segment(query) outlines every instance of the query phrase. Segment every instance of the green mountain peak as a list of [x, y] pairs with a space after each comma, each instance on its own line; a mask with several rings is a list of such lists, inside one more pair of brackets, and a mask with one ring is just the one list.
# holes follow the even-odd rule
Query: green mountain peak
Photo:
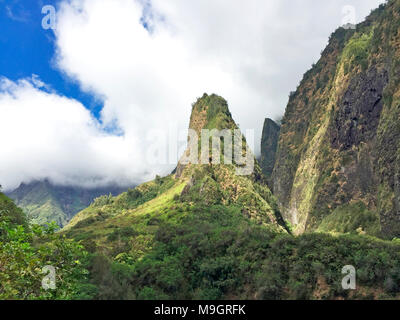
[[195, 102], [192, 106], [192, 113], [190, 119], [190, 123], [189, 128], [195, 130], [200, 134], [202, 129], [216, 129], [220, 130], [227, 129], [236, 129], [237, 127], [235, 123], [229, 110], [228, 104], [226, 100], [220, 96], [213, 94], [209, 95], [204, 92], [204, 95]]
[[[65, 229], [74, 232], [80, 228], [91, 230], [94, 224], [99, 225], [94, 228], [99, 231], [104, 229], [106, 225], [112, 221], [118, 226], [122, 220], [128, 220], [143, 214], [147, 214], [162, 219], [163, 212], [168, 212], [168, 208], [175, 206], [183, 206], [190, 211], [192, 207], [201, 205], [233, 207], [238, 208], [242, 215], [264, 225], [268, 225], [275, 229], [284, 232], [285, 226], [278, 210], [275, 199], [265, 183], [260, 167], [246, 144], [245, 139], [241, 138], [240, 151], [247, 150], [254, 163], [254, 170], [248, 175], [237, 175], [237, 168], [242, 166], [234, 162], [230, 164], [220, 163], [215, 165], [213, 161], [205, 163], [191, 163], [183, 164], [180, 160], [175, 174], [146, 183], [119, 196], [99, 199], [72, 219]], [[206, 129], [228, 130], [233, 133], [238, 127], [232, 118], [226, 100], [216, 94], [210, 95], [205, 94], [193, 104], [189, 128], [195, 131], [199, 136], [199, 143], [196, 147], [196, 153], [201, 140], [201, 130]]]

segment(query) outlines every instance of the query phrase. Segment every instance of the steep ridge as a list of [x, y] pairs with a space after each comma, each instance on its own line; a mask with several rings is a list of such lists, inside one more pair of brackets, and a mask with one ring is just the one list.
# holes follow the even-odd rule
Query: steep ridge
[[[188, 164], [183, 164], [181, 159], [178, 164], [176, 178], [184, 177], [189, 180], [183, 192], [183, 197], [187, 199], [195, 199], [199, 197], [209, 203], [220, 203], [226, 206], [233, 205], [240, 206], [244, 214], [262, 223], [277, 225], [283, 225], [283, 221], [277, 209], [276, 201], [267, 186], [259, 165], [236, 124], [233, 120], [228, 108], [227, 102], [223, 98], [216, 95], [205, 95], [193, 105], [189, 128], [199, 137], [198, 146], [199, 150], [197, 154], [200, 164], [192, 164], [190, 155], [187, 159]], [[204, 157], [203, 134], [205, 130], [215, 130], [219, 130], [214, 133], [210, 131], [210, 136], [214, 135], [216, 140], [219, 144], [213, 145], [205, 156], [206, 163], [200, 161]], [[238, 141], [232, 140], [234, 154], [224, 157], [228, 152], [225, 145], [231, 141], [226, 136], [234, 136], [235, 129], [238, 134]], [[236, 156], [244, 157], [245, 164], [237, 164]], [[232, 164], [226, 164], [226, 158], [232, 158]], [[185, 156], [191, 153], [187, 149]], [[198, 149], [196, 144], [192, 149]], [[217, 155], [220, 150], [221, 156]]]
[[322, 53], [321, 59], [305, 75], [296, 91], [291, 94], [282, 123], [273, 176], [273, 190], [279, 202], [283, 216], [292, 223], [297, 234], [315, 230], [337, 232], [355, 232], [391, 237], [400, 235], [399, 157], [400, 153], [400, 83], [400, 1], [392, 0], [371, 13], [369, 17], [354, 30], [339, 29], [331, 36], [328, 46]]

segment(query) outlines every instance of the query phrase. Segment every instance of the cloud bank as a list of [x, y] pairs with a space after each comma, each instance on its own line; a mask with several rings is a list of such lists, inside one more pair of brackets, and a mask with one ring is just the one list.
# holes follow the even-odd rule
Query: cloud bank
[[93, 118], [88, 110], [78, 102], [44, 90], [42, 84], [36, 79], [25, 79], [15, 83], [3, 78], [0, 82], [0, 111], [4, 116], [0, 117], [0, 135], [2, 135], [0, 165], [1, 184], [8, 189], [17, 187], [20, 182], [46, 178], [57, 184], [70, 185], [77, 185], [89, 187], [112, 184], [128, 185], [136, 181], [138, 176], [144, 176], [145, 170], [144, 166], [136, 166], [135, 162], [139, 160], [135, 153], [130, 152], [135, 149], [125, 137], [112, 135], [104, 133], [97, 120]]
[[83, 90], [98, 96], [104, 103], [100, 121], [92, 117], [82, 104], [47, 90], [31, 79], [12, 82], [3, 78], [0, 89], [0, 135], [8, 137], [0, 159], [0, 182], [10, 188], [27, 179], [50, 178], [57, 183], [95, 186], [110, 183], [129, 184], [143, 181], [168, 172], [174, 165], [156, 165], [148, 161], [149, 144], [154, 143], [154, 132], [167, 135], [171, 127], [185, 130], [188, 125], [192, 103], [205, 92], [219, 94], [227, 99], [234, 118], [242, 129], [255, 129], [257, 152], [264, 117], [276, 118], [283, 114], [289, 92], [295, 89], [303, 75], [318, 58], [330, 35], [343, 21], [343, 6], [354, 5], [357, 21], [361, 21], [371, 10], [381, 4], [383, 0], [272, 0], [234, 1], [210, 0], [194, 1], [172, 0], [66, 0], [61, 2], [58, 11], [55, 60], [57, 68], [73, 81], [77, 81]]

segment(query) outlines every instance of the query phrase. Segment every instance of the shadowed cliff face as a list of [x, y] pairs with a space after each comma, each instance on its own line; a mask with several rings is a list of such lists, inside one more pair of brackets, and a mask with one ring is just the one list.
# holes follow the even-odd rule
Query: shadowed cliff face
[[368, 71], [359, 73], [352, 78], [346, 91], [338, 104], [338, 109], [330, 127], [331, 142], [332, 148], [342, 151], [349, 150], [354, 146], [358, 146], [364, 142], [369, 142], [376, 138], [377, 130], [383, 106], [383, 91], [388, 83], [388, 74], [385, 69], [379, 70], [379, 72], [373, 65]]
[[400, 235], [399, 151], [400, 127], [399, 97], [400, 57], [400, 1], [395, 0], [376, 10], [355, 30], [338, 29], [332, 36], [318, 63], [306, 73], [296, 92], [291, 95], [283, 120], [272, 179], [274, 192], [278, 199], [284, 216], [294, 225], [297, 233], [319, 229], [321, 225], [330, 225], [333, 231], [343, 230], [344, 216], [357, 220], [352, 224], [356, 230], [349, 231], [389, 236]]
[[271, 177], [275, 163], [275, 159], [278, 143], [280, 128], [280, 126], [272, 120], [267, 118], [264, 123], [261, 144], [261, 163], [260, 163], [262, 170], [268, 181], [268, 184], [271, 188], [272, 184], [271, 181]]

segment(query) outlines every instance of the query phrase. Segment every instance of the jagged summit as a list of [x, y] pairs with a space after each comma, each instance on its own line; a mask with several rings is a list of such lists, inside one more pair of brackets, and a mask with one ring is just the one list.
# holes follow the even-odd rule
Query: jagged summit
[[230, 113], [227, 101], [222, 97], [215, 94], [207, 95], [209, 94], [204, 93], [204, 95], [195, 102], [192, 106], [192, 112], [191, 114], [189, 128], [195, 130], [200, 133], [202, 129], [216, 129], [220, 130], [227, 129], [236, 129], [238, 128], [232, 117], [231, 113]]
[[[188, 143], [188, 147], [179, 162], [176, 171], [176, 177], [180, 177], [183, 171], [187, 166], [200, 164], [207, 165], [218, 162], [224, 164], [235, 163], [235, 151], [242, 156], [246, 154], [247, 158], [242, 161], [248, 160], [254, 168], [254, 157], [239, 129], [232, 117], [226, 100], [220, 96], [214, 94], [210, 95], [205, 94], [192, 105], [192, 111], [189, 124]], [[235, 133], [239, 135], [240, 143], [234, 140]], [[209, 144], [205, 141], [209, 139]], [[214, 136], [216, 140], [212, 140]]]
[[[185, 178], [189, 180], [181, 196], [187, 200], [196, 198], [209, 204], [239, 205], [242, 209], [243, 213], [264, 223], [271, 223], [279, 225], [284, 225], [274, 198], [266, 185], [261, 169], [240, 131], [229, 110], [226, 100], [215, 94], [209, 95], [205, 94], [193, 105], [189, 128], [195, 131], [199, 138], [192, 151], [186, 150], [184, 158], [189, 161], [184, 162], [180, 159], [176, 172], [176, 178]], [[220, 144], [213, 145], [207, 152], [206, 163], [201, 161], [204, 150], [198, 151], [199, 163], [194, 164], [187, 159], [188, 154], [195, 152], [206, 144], [212, 144], [213, 134], [209, 141], [204, 142], [205, 137], [202, 132], [216, 129], [216, 139]], [[233, 144], [232, 149], [234, 154], [226, 158], [226, 147], [229, 142]], [[236, 160], [239, 153], [246, 163], [238, 163]], [[251, 171], [239, 171], [246, 165]], [[235, 141], [235, 137], [230, 141], [228, 136], [234, 136], [241, 135]], [[227, 163], [227, 159], [232, 157], [232, 163]], [[218, 148], [216, 157], [213, 152]], [[221, 151], [221, 157], [215, 161]], [[189, 137], [189, 145], [192, 137]], [[220, 136], [221, 132], [225, 133]]]
[[[284, 231], [284, 223], [278, 210], [276, 202], [271, 192], [265, 184], [261, 170], [245, 140], [241, 135], [235, 146], [234, 132], [240, 132], [230, 113], [226, 100], [215, 94], [209, 95], [205, 94], [192, 105], [192, 111], [189, 128], [188, 149], [179, 162], [175, 173], [167, 177], [144, 184], [115, 198], [99, 199], [88, 208], [77, 215], [66, 228], [69, 229], [90, 219], [95, 222], [99, 219], [98, 215], [100, 206], [107, 214], [101, 214], [101, 219], [126, 214], [133, 215], [138, 214], [147, 207], [157, 203], [157, 211], [151, 211], [152, 214], [157, 214], [164, 205], [174, 203], [185, 203], [191, 205], [220, 205], [239, 208], [243, 215], [262, 224], [269, 225], [277, 230]], [[232, 163], [225, 163], [223, 159], [228, 142], [232, 142], [232, 155], [239, 154], [244, 162], [240, 164], [238, 158], [232, 157]], [[232, 136], [232, 141], [225, 137], [217, 136], [216, 141], [220, 142], [219, 146], [212, 143], [214, 134], [221, 133]], [[201, 150], [202, 142], [210, 138], [206, 145], [211, 146], [208, 151]], [[189, 153], [194, 156], [184, 163], [183, 159]], [[223, 152], [216, 156], [213, 152], [216, 148]], [[203, 134], [205, 130], [212, 135], [205, 138]], [[243, 170], [248, 166], [252, 170], [247, 174]], [[190, 151], [190, 142], [194, 143], [194, 147]], [[197, 157], [198, 162], [192, 160]], [[197, 140], [192, 137], [197, 135]], [[207, 157], [203, 157], [206, 152]], [[203, 163], [202, 159], [207, 159]], [[245, 162], [250, 159], [249, 163]]]

